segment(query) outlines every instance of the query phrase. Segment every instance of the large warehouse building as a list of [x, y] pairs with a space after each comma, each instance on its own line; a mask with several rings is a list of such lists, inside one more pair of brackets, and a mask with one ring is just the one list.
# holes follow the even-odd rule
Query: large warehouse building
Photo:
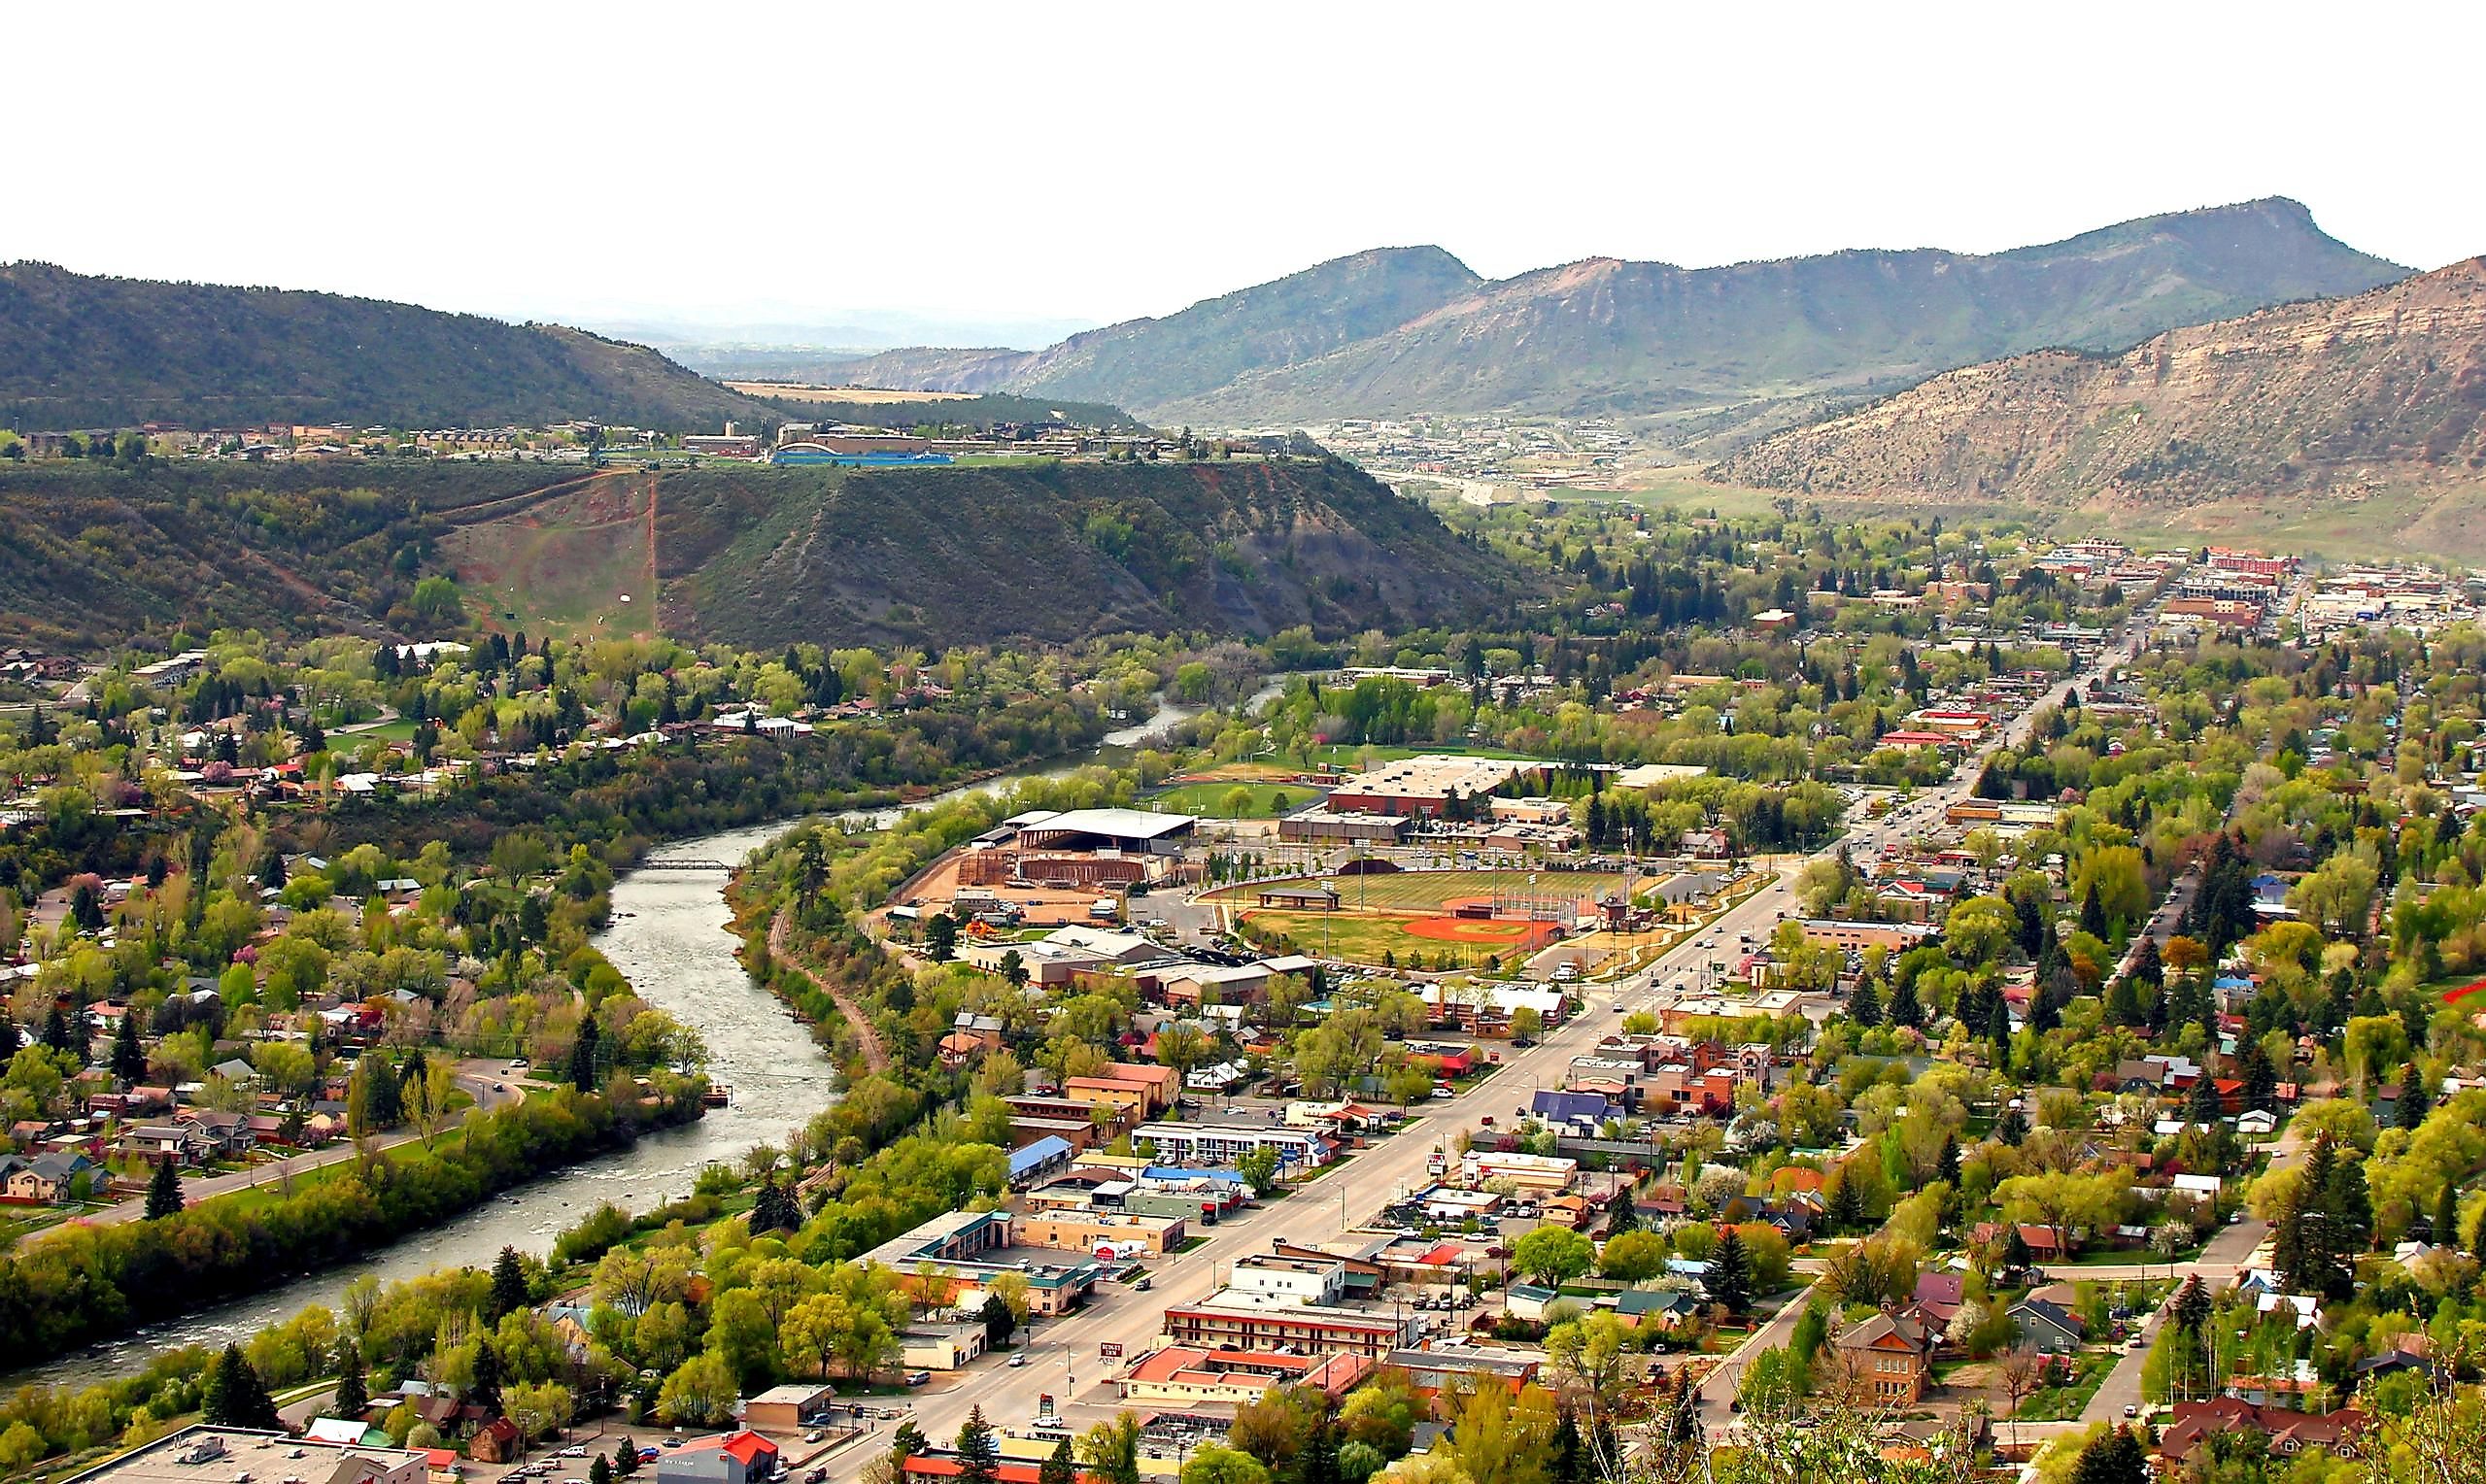
[[1056, 813], [1039, 811], [1018, 815], [1004, 823], [1016, 831], [1015, 846], [1021, 853], [1115, 850], [1136, 854], [1176, 854], [1191, 836], [1197, 824], [1196, 817], [1119, 808], [1094, 808]]

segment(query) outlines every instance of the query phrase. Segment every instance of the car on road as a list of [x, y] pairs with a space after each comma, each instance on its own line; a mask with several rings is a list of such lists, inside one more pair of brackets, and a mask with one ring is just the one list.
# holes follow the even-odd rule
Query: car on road
[[907, 1373], [904, 1379], [904, 1384], [909, 1387], [919, 1387], [929, 1384], [931, 1377], [931, 1372], [923, 1370], [915, 1370]]
[[1028, 1364], [1025, 1352], [1013, 1352], [1006, 1364], [1011, 1367], [1023, 1367]]
[[2127, 1404], [2123, 1409], [2123, 1416], [2128, 1419], [2138, 1418], [2138, 1406], [2133, 1404]]

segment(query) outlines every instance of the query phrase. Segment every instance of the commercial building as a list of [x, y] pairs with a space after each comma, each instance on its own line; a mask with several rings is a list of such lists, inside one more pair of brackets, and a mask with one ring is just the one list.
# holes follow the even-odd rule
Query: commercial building
[[1413, 821], [1407, 817], [1375, 813], [1342, 812], [1325, 808], [1284, 817], [1278, 823], [1278, 837], [1282, 842], [1306, 844], [1388, 846], [1403, 843], [1412, 831]]
[[1334, 1144], [1316, 1132], [1275, 1127], [1236, 1125], [1151, 1123], [1133, 1130], [1134, 1144], [1154, 1144], [1155, 1158], [1165, 1164], [1189, 1167], [1228, 1167], [1246, 1155], [1265, 1148], [1275, 1151], [1281, 1168], [1304, 1169], [1324, 1166], [1334, 1155]]
[[1049, 1317], [1068, 1312], [1090, 1296], [1103, 1275], [1096, 1263], [1083, 1259], [1065, 1264], [1009, 1256], [1015, 1233], [1012, 1214], [1006, 1211], [955, 1211], [942, 1213], [864, 1255], [861, 1261], [908, 1275], [929, 1265], [950, 1280], [951, 1290], [945, 1300], [968, 1307], [981, 1302], [995, 1277], [1007, 1270], [1025, 1279], [1031, 1312]]
[[1232, 1265], [1226, 1297], [1237, 1302], [1264, 1305], [1335, 1305], [1345, 1297], [1346, 1286], [1345, 1264], [1339, 1258], [1323, 1256], [1283, 1256], [1272, 1252], [1242, 1256]]
[[1550, 1193], [1568, 1190], [1576, 1180], [1578, 1162], [1566, 1157], [1472, 1150], [1461, 1159], [1462, 1179], [1473, 1188], [1505, 1181], [1520, 1191]]
[[1030, 1245], [1097, 1254], [1112, 1249], [1115, 1259], [1136, 1255], [1162, 1255], [1179, 1249], [1188, 1237], [1188, 1225], [1184, 1217], [1057, 1209], [1024, 1214], [1017, 1221], [1018, 1239]]
[[1343, 780], [1325, 801], [1332, 813], [1439, 818], [1447, 812], [1449, 799], [1469, 800], [1483, 797], [1530, 773], [1544, 770], [1547, 765], [1522, 759], [1423, 755], [1392, 762]]
[[911, 1325], [899, 1332], [902, 1364], [908, 1368], [946, 1372], [961, 1369], [985, 1353], [989, 1333], [980, 1322]]
[[1248, 1404], [1265, 1399], [1269, 1392], [1279, 1386], [1310, 1386], [1339, 1400], [1374, 1370], [1373, 1361], [1356, 1355], [1313, 1355], [1254, 1351], [1216, 1351], [1163, 1345], [1141, 1358], [1122, 1380], [1123, 1400], [1161, 1402], [1181, 1406]]
[[1171, 1344], [1206, 1350], [1278, 1350], [1359, 1355], [1374, 1360], [1418, 1341], [1420, 1315], [1319, 1305], [1266, 1305], [1238, 1302], [1222, 1292], [1198, 1304], [1169, 1306], [1165, 1316], [1165, 1336]]
[[1542, 1366], [1542, 1357], [1514, 1351], [1455, 1345], [1444, 1345], [1422, 1350], [1409, 1349], [1391, 1353], [1382, 1364], [1406, 1372], [1416, 1391], [1435, 1394], [1489, 1376], [1501, 1380], [1514, 1391], [1535, 1380]]
[[363, 1446], [336, 1446], [299, 1439], [283, 1433], [194, 1425], [63, 1479], [78, 1484], [205, 1484], [243, 1479], [267, 1481], [299, 1480], [303, 1484], [427, 1484], [428, 1457], [425, 1450]]
[[735, 1433], [693, 1439], [676, 1448], [668, 1449], [659, 1458], [656, 1473], [657, 1484], [764, 1484], [776, 1470], [780, 1452], [776, 1444], [746, 1428]]
[[1014, 831], [1017, 848], [1023, 854], [1031, 852], [1113, 850], [1136, 855], [1165, 855], [1177, 853], [1196, 828], [1196, 817], [1118, 808], [1096, 808], [1060, 812], [1039, 811], [1022, 814], [1004, 823]]
[[815, 1384], [791, 1384], [774, 1387], [744, 1401], [742, 1420], [747, 1429], [780, 1433], [793, 1433], [810, 1425], [813, 1418], [827, 1410], [836, 1396], [834, 1387]]

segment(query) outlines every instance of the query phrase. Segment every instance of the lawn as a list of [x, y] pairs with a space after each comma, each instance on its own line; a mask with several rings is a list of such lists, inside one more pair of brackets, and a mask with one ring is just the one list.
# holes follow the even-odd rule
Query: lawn
[[2077, 1418], [2117, 1363], [2113, 1354], [2083, 1351], [2074, 1358], [2075, 1379], [2069, 1384], [2044, 1388], [2023, 1399], [2016, 1420], [2028, 1422], [2072, 1420]]
[[[1142, 799], [1143, 804], [1168, 812], [1221, 819], [1228, 818], [1266, 819], [1291, 812], [1323, 796], [1316, 791], [1304, 786], [1285, 784], [1205, 781], [1179, 784]], [[1229, 798], [1240, 790], [1249, 800], [1238, 812]]]

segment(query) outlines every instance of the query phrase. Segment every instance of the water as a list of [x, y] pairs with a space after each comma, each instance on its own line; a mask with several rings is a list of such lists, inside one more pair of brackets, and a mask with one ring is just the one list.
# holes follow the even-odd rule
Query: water
[[[707, 1164], [734, 1161], [759, 1142], [778, 1143], [834, 1099], [835, 1072], [806, 1026], [742, 971], [719, 875], [635, 868], [620, 875], [613, 888], [611, 924], [593, 939], [644, 1001], [671, 1013], [702, 1034], [710, 1053], [709, 1077], [733, 1092], [732, 1103], [688, 1126], [650, 1134], [631, 1147], [564, 1169], [353, 1263], [311, 1273], [256, 1295], [156, 1326], [130, 1339], [103, 1342], [7, 1376], [6, 1384], [85, 1384], [140, 1368], [157, 1350], [194, 1343], [222, 1346], [315, 1303], [337, 1307], [346, 1284], [366, 1273], [386, 1283], [450, 1265], [487, 1266], [504, 1245], [541, 1255], [561, 1232], [602, 1202], [642, 1211], [687, 1192]], [[1141, 744], [1198, 714], [1200, 708], [1162, 703], [1152, 717], [1107, 734], [1101, 747], [1086, 756], [1029, 765], [896, 809], [848, 811], [834, 818], [884, 827], [898, 816], [965, 794], [1001, 793], [1031, 777], [1059, 777], [1091, 765], [1125, 766]], [[666, 844], [649, 854], [647, 866], [671, 859], [741, 860], [800, 822], [782, 820]], [[1250, 706], [1282, 692], [1282, 676], [1251, 697]]]

